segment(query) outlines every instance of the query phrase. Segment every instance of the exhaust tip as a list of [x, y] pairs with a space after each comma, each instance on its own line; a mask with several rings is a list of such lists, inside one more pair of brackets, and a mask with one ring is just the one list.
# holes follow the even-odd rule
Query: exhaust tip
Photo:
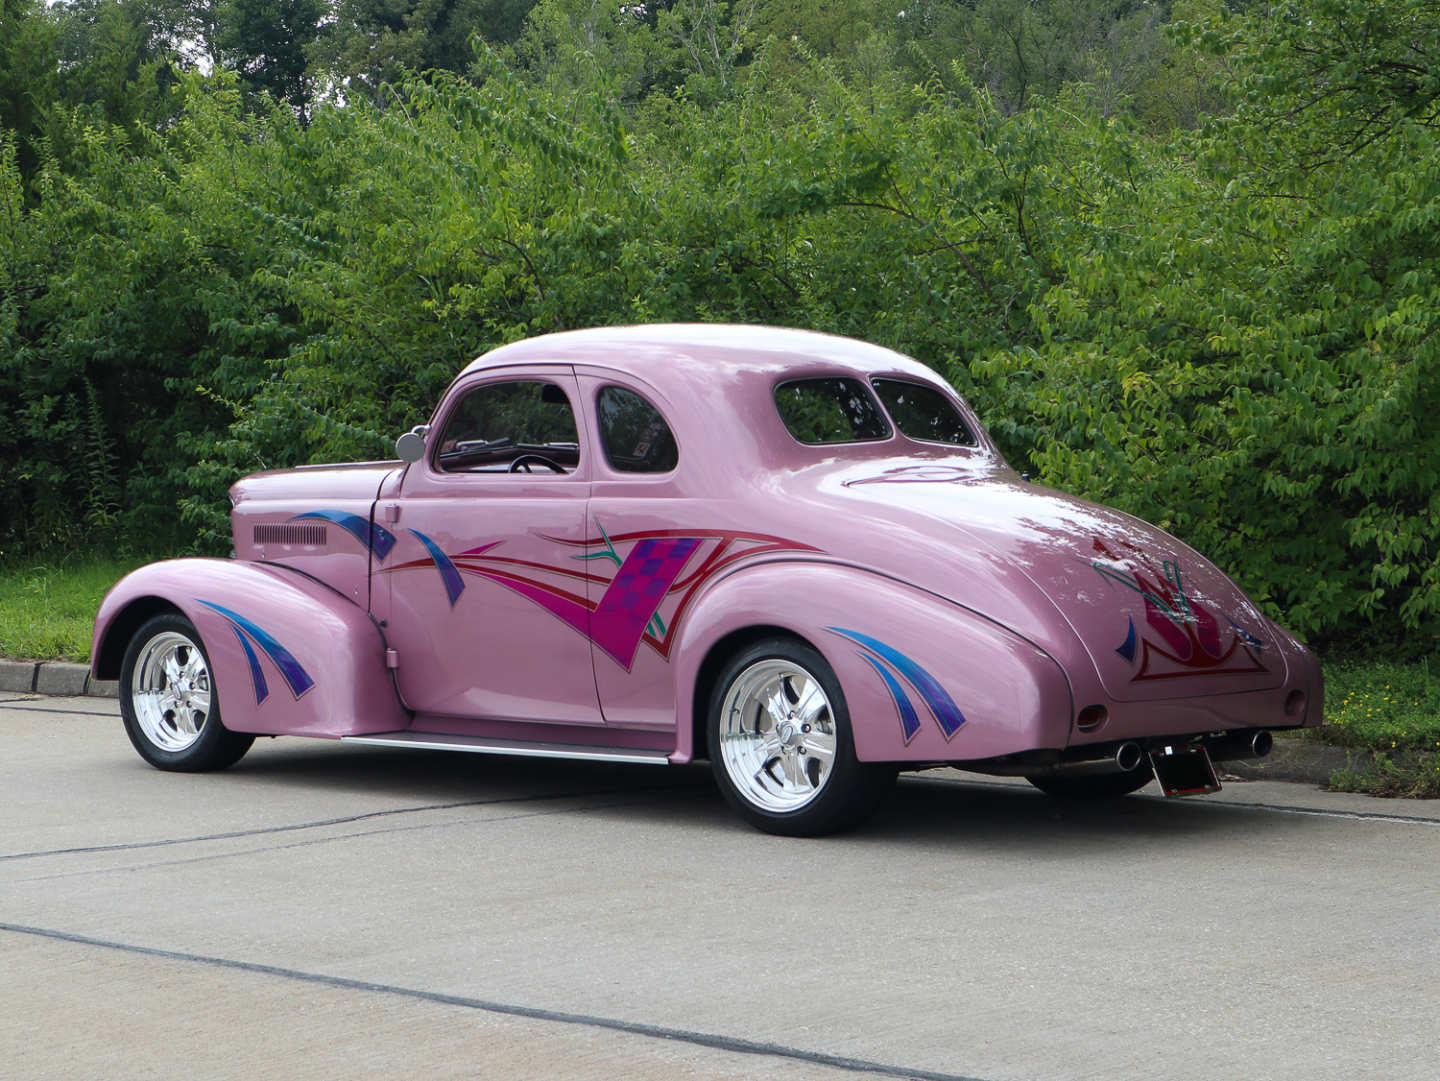
[[1117, 767], [1124, 772], [1129, 772], [1138, 768], [1143, 760], [1144, 754], [1142, 749], [1138, 743], [1131, 741], [1122, 744], [1117, 748], [1114, 761]]
[[1274, 743], [1272, 733], [1263, 730], [1256, 733], [1251, 740], [1251, 752], [1256, 757], [1266, 757], [1271, 751]]

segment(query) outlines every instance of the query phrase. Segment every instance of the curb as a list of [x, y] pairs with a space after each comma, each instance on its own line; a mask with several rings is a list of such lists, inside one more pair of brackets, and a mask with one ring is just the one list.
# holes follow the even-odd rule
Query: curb
[[113, 698], [118, 697], [118, 682], [94, 679], [88, 665], [78, 663], [0, 659], [0, 691], [6, 691], [57, 696], [83, 696]]
[[1334, 772], [1353, 765], [1358, 753], [1344, 748], [1315, 742], [1297, 734], [1276, 732], [1272, 752], [1264, 758], [1236, 760], [1216, 764], [1217, 772], [1241, 780], [1266, 780], [1304, 783], [1325, 787]]

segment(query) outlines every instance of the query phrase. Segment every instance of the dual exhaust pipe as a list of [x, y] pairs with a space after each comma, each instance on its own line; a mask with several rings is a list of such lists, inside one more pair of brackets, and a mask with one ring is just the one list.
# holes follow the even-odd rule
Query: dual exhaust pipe
[[[1147, 764], [1147, 752], [1138, 741], [1125, 741], [1116, 746], [1113, 752], [1106, 757], [1060, 762], [1047, 772], [1072, 776], [1092, 775], [1133, 771]], [[1231, 733], [1205, 744], [1212, 762], [1264, 757], [1269, 754], [1273, 746], [1273, 737], [1269, 731], [1261, 731]]]

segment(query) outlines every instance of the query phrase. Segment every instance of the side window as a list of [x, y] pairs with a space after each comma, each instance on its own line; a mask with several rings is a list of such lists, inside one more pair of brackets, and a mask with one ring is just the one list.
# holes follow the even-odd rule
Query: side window
[[871, 382], [895, 424], [904, 435], [914, 440], [975, 447], [977, 441], [953, 403], [942, 392], [923, 384], [898, 379], [876, 378]]
[[451, 412], [439, 443], [437, 467], [447, 472], [522, 473], [570, 473], [579, 463], [578, 435], [572, 407], [564, 391], [556, 384], [534, 380], [482, 384], [466, 393]]
[[637, 393], [618, 386], [611, 385], [601, 388], [597, 399], [600, 439], [608, 463], [616, 471], [642, 473], [664, 473], [674, 469], [678, 461], [678, 450], [673, 434], [657, 409]]
[[883, 413], [864, 384], [857, 379], [836, 377], [799, 380], [780, 385], [775, 392], [775, 402], [781, 418], [790, 434], [800, 442], [810, 444], [831, 444], [887, 439], [891, 432]]

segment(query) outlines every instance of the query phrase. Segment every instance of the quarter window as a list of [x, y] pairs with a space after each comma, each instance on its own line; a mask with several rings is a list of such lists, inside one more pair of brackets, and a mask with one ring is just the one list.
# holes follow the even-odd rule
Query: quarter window
[[969, 446], [977, 445], [977, 441], [952, 401], [940, 391], [924, 384], [896, 379], [876, 378], [871, 382], [895, 424], [904, 435], [915, 440]]
[[891, 432], [884, 415], [864, 383], [852, 378], [834, 377], [791, 381], [776, 388], [775, 401], [781, 418], [790, 434], [803, 444], [832, 444], [887, 439]]
[[439, 444], [438, 467], [448, 472], [519, 473], [570, 473], [579, 463], [578, 431], [568, 397], [558, 385], [536, 379], [482, 384], [464, 395], [449, 417]]
[[608, 463], [616, 471], [639, 473], [664, 473], [674, 469], [678, 461], [678, 449], [673, 434], [658, 410], [640, 395], [628, 389], [613, 385], [601, 388], [597, 400], [601, 443]]

